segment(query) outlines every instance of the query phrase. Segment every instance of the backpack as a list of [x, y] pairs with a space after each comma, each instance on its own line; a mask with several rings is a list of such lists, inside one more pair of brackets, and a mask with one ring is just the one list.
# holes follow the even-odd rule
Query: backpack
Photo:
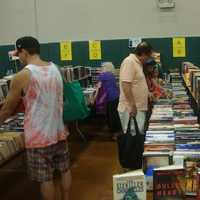
[[64, 122], [68, 122], [72, 121], [85, 119], [90, 113], [90, 110], [86, 104], [84, 95], [80, 84], [79, 81], [67, 82], [66, 83], [63, 73], [59, 68], [57, 65], [57, 67], [61, 74], [63, 82], [63, 118]]
[[63, 82], [63, 95], [64, 99], [63, 104], [63, 118], [64, 122], [72, 121], [77, 120], [81, 120], [85, 118], [89, 115], [90, 111], [90, 110], [87, 105], [86, 105], [84, 96], [83, 91], [78, 81], [73, 81], [75, 82], [67, 83]]

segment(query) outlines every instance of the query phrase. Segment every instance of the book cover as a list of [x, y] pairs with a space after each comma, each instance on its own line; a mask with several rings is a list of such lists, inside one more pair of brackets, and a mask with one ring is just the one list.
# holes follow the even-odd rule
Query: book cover
[[200, 81], [200, 77], [195, 77], [195, 81], [194, 90], [194, 95], [195, 99], [198, 99], [198, 92], [199, 94], [198, 89], [198, 82]]
[[189, 143], [185, 144], [176, 144], [176, 150], [179, 151], [200, 151], [200, 143]]
[[194, 73], [192, 78], [191, 87], [192, 85], [191, 90], [193, 93], [195, 90], [195, 83], [196, 85], [195, 81], [196, 83], [196, 78], [199, 77], [200, 77], [200, 72], [196, 72], [198, 73]]
[[200, 200], [200, 172], [198, 169], [197, 180], [197, 185], [198, 183], [197, 188], [197, 193], [196, 200]]
[[175, 139], [175, 134], [146, 134], [146, 138], [145, 136], [146, 141], [152, 142], [165, 143], [174, 143]]
[[153, 170], [156, 168], [170, 165], [171, 163], [172, 165], [172, 152], [144, 152], [143, 155], [143, 170], [146, 177], [147, 191], [152, 191], [153, 189]]
[[127, 199], [134, 200], [146, 200], [146, 183], [144, 173], [141, 171], [143, 170], [138, 170], [134, 171], [122, 174], [116, 175], [113, 176], [113, 200], [129, 200]]
[[163, 124], [156, 124], [158, 125], [154, 124], [150, 124], [148, 128], [149, 131], [158, 130], [163, 130], [161, 131], [168, 130], [174, 130], [174, 126], [173, 125], [165, 124], [167, 125]]
[[200, 103], [200, 79], [198, 79], [197, 84], [196, 92], [197, 98], [196, 96], [196, 101], [199, 107]]
[[198, 175], [198, 170], [200, 167], [200, 156], [191, 156], [193, 157], [188, 157], [184, 159], [185, 175], [185, 194], [191, 196], [195, 196], [197, 195], [198, 181], [197, 179]]
[[174, 151], [175, 149], [175, 144], [172, 144], [168, 143], [170, 144], [164, 143], [152, 143], [154, 144], [147, 142], [145, 142], [144, 145], [144, 150], [145, 152], [150, 151], [156, 151], [165, 152]]
[[155, 169], [154, 168], [153, 181], [153, 199], [156, 200], [183, 200], [184, 194], [185, 181], [184, 177], [185, 173], [184, 168], [181, 166], [177, 166], [173, 165], [171, 166], [163, 167]]
[[150, 135], [151, 134], [174, 134], [174, 131], [170, 130], [171, 131], [161, 130], [157, 131], [155, 130], [151, 131], [149, 130], [145, 132], [147, 133], [146, 134]]

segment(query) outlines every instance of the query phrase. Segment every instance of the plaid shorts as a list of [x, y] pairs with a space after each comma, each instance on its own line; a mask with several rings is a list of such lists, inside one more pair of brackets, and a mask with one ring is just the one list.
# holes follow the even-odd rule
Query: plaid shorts
[[27, 158], [28, 174], [32, 180], [39, 182], [45, 182], [53, 180], [54, 172], [56, 170], [57, 170], [61, 173], [67, 172], [69, 169], [70, 162], [68, 146], [66, 141], [61, 141], [56, 144], [43, 148], [27, 149]]

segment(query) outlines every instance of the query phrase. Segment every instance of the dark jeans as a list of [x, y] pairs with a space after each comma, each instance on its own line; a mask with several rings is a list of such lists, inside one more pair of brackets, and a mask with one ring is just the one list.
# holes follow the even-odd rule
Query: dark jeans
[[107, 102], [107, 110], [106, 114], [108, 126], [110, 130], [110, 132], [114, 133], [120, 131], [121, 129], [121, 124], [118, 112], [117, 109], [119, 100], [118, 98], [115, 100]]

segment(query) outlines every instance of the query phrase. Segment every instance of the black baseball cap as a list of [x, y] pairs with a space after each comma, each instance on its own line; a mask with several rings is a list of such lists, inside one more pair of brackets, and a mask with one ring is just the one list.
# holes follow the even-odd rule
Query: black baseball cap
[[33, 49], [31, 48], [39, 49], [40, 47], [40, 45], [37, 39], [31, 36], [24, 36], [26, 37], [22, 37], [18, 39], [17, 39], [16, 43], [15, 47], [16, 45], [16, 49], [17, 50], [13, 51], [13, 56], [18, 56], [18, 52], [22, 49]]

